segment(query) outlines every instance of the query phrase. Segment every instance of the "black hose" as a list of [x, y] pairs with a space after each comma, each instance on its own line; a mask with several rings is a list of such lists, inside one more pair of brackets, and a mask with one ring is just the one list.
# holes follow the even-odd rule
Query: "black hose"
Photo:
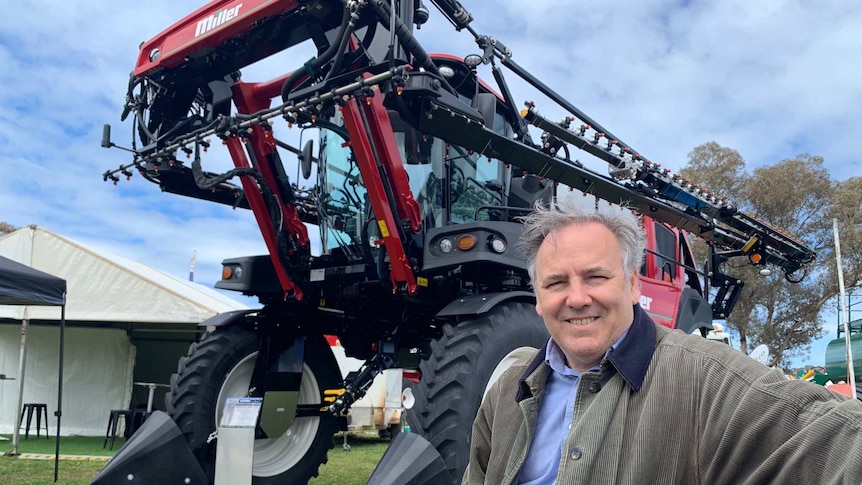
[[153, 143], [157, 141], [156, 137], [152, 133], [148, 128], [141, 113], [137, 113], [135, 116], [141, 134], [147, 137], [147, 143]]
[[[430, 57], [412, 33], [410, 27], [405, 24], [397, 15], [395, 18], [395, 32], [403, 47], [419, 62], [421, 66], [439, 77], [444, 87], [453, 94], [457, 94], [445, 77], [442, 76]], [[391, 21], [389, 12], [381, 5], [382, 1], [377, 1], [368, 2], [376, 11], [382, 23], [388, 23]]]
[[134, 103], [134, 90], [137, 85], [143, 82], [143, 78], [139, 78], [134, 76], [135, 75], [130, 75], [130, 77], [126, 99], [123, 111], [120, 120], [125, 121], [132, 109], [132, 103]]
[[346, 27], [340, 35], [340, 39], [334, 59], [324, 80], [328, 79], [340, 70], [341, 65], [348, 42], [355, 28], [355, 20], [358, 19], [358, 14], [354, 13], [350, 13], [350, 19]]
[[341, 25], [336, 39], [323, 54], [316, 58], [313, 58], [304, 65], [304, 69], [301, 68], [294, 70], [282, 86], [281, 93], [282, 100], [286, 102], [290, 92], [301, 77], [305, 75], [314, 76], [321, 66], [330, 60], [338, 53], [339, 47], [345, 37], [349, 37], [347, 34], [349, 24], [351, 20], [351, 11], [347, 8], [343, 8], [343, 15]]
[[199, 145], [195, 146], [195, 157], [191, 165], [193, 178], [197, 187], [203, 190], [207, 190], [212, 188], [237, 176], [249, 175], [255, 178], [260, 185], [264, 186], [266, 183], [261, 174], [257, 170], [250, 168], [237, 168], [220, 175], [212, 175], [205, 173], [202, 169]]

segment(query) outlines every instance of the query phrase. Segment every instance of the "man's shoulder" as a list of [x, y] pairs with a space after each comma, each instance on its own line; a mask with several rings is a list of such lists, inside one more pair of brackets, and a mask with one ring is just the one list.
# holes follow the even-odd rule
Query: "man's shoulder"
[[755, 379], [770, 371], [770, 369], [751, 358], [747, 355], [723, 343], [709, 340], [697, 335], [688, 334], [678, 330], [672, 330], [657, 324], [657, 344], [654, 360], [671, 364], [680, 371], [688, 369], [701, 376], [710, 371], [729, 371], [735, 374], [745, 375], [750, 379]]
[[[531, 367], [536, 365], [534, 364], [538, 354], [542, 349], [535, 349], [524, 353], [522, 357], [513, 362], [510, 366], [501, 373], [495, 372], [499, 377], [492, 384], [489, 388], [489, 392], [510, 392], [517, 393], [519, 383]], [[542, 361], [537, 368], [540, 368], [545, 365]]]
[[[531, 366], [535, 364], [537, 356], [542, 349], [534, 349], [526, 352], [518, 359], [512, 363], [512, 365], [502, 373], [500, 379], [504, 378], [513, 380], [517, 382]], [[540, 365], [544, 365], [544, 363], [539, 363]]]
[[677, 329], [670, 329], [660, 324], [656, 324], [657, 332], [657, 346], [683, 349], [686, 351], [694, 353], [706, 353], [712, 355], [718, 355], [732, 358], [735, 356], [744, 355], [734, 349], [726, 344], [707, 339], [695, 334], [689, 334]]

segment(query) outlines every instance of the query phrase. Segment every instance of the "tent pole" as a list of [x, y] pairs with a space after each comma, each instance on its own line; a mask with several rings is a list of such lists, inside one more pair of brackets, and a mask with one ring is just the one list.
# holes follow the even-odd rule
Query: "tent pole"
[[60, 439], [62, 408], [63, 375], [64, 359], [64, 345], [65, 323], [65, 294], [63, 294], [64, 303], [61, 307], [60, 347], [59, 352], [59, 367], [57, 411], [55, 413], [57, 420], [57, 428], [54, 467], [54, 482], [56, 483], [58, 479], [58, 468], [60, 448]]
[[24, 319], [22, 320], [20, 348], [19, 353], [19, 376], [17, 398], [17, 412], [15, 413], [16, 419], [13, 428], [12, 456], [20, 455], [18, 450], [20, 434], [20, 423], [23, 416], [23, 395], [25, 375], [26, 353], [26, 345], [29, 322], [27, 307], [24, 308]]

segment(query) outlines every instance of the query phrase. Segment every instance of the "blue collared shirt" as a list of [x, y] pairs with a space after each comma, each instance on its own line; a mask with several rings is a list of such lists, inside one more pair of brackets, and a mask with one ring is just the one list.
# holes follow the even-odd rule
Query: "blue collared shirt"
[[[566, 366], [564, 354], [553, 339], [549, 339], [546, 348], [546, 357], [545, 362], [552, 370], [548, 377], [539, 410], [536, 427], [530, 448], [520, 473], [518, 483], [524, 485], [552, 484], [556, 479], [562, 454], [562, 448], [572, 424], [577, 386], [582, 372], [574, 370]], [[611, 352], [620, 344], [627, 334], [627, 329], [610, 348], [605, 355]], [[589, 370], [599, 370], [597, 365]]]

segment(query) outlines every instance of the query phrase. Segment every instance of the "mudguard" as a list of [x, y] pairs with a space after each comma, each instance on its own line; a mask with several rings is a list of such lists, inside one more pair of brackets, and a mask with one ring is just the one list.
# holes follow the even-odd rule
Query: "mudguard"
[[683, 291], [680, 300], [678, 313], [676, 321], [676, 327], [687, 333], [691, 333], [698, 328], [712, 328], [712, 312], [710, 304], [695, 290], [687, 287]]
[[197, 326], [204, 327], [220, 327], [228, 325], [242, 319], [249, 314], [259, 311], [259, 309], [243, 309], [220, 313], [201, 322]]
[[527, 301], [533, 303], [535, 302], [535, 296], [532, 292], [520, 291], [512, 291], [508, 292], [500, 292], [470, 295], [458, 298], [450, 303], [437, 313], [438, 317], [469, 315], [475, 315], [485, 313], [504, 301], [513, 300]]

